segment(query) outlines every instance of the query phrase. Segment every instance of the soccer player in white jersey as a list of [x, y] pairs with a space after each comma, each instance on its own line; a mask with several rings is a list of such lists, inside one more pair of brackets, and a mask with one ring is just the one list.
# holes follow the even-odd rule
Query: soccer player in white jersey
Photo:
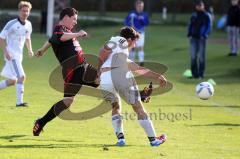
[[25, 43], [28, 50], [29, 58], [33, 57], [33, 54], [31, 42], [31, 38], [30, 36], [32, 32], [32, 27], [31, 22], [27, 20], [28, 17], [30, 13], [30, 11], [32, 7], [31, 3], [24, 1], [22, 1], [18, 3], [19, 14], [18, 18], [11, 20], [7, 23], [3, 29], [0, 34], [0, 44], [4, 54], [5, 64], [1, 72], [1, 76], [5, 77], [7, 79], [5, 80], [0, 81], [0, 90], [1, 90], [10, 86], [15, 85], [16, 85], [16, 96], [17, 100], [16, 102], [16, 106], [27, 106], [27, 103], [24, 103], [23, 99], [24, 89], [24, 81], [26, 77], [22, 64], [23, 54], [23, 48]]
[[112, 105], [112, 124], [116, 135], [118, 139], [117, 144], [119, 146], [125, 146], [125, 141], [123, 129], [123, 124], [121, 114], [121, 100], [120, 96], [129, 104], [131, 104], [133, 109], [137, 115], [139, 123], [144, 130], [150, 142], [150, 146], [158, 146], [162, 144], [166, 139], [166, 135], [162, 135], [159, 137], [157, 137], [152, 123], [141, 101], [137, 85], [132, 72], [151, 78], [155, 79], [159, 82], [161, 86], [165, 86], [167, 81], [163, 75], [159, 74], [148, 69], [140, 66], [128, 59], [129, 52], [135, 45], [136, 41], [139, 37], [139, 33], [138, 33], [131, 27], [125, 27], [121, 29], [120, 36], [116, 36], [111, 38], [104, 46], [100, 51], [99, 56], [99, 63], [98, 67], [100, 79], [100, 86], [102, 90], [104, 99]]

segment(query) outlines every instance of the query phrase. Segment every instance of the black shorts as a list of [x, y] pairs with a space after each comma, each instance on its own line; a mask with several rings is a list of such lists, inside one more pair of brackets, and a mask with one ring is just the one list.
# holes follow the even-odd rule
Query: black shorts
[[95, 88], [99, 86], [99, 84], [95, 83], [95, 79], [97, 78], [97, 69], [95, 68], [91, 65], [87, 63], [84, 63], [75, 69], [71, 69], [65, 70], [63, 69], [62, 73], [64, 80], [64, 97], [72, 97], [76, 95], [79, 91], [81, 89], [82, 85], [90, 86]]

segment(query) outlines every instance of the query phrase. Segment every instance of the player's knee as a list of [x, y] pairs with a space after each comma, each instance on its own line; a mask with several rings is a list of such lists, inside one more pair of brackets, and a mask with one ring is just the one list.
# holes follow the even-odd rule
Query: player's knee
[[138, 114], [138, 119], [140, 120], [144, 120], [148, 119], [148, 115], [145, 113], [141, 114]]
[[19, 77], [17, 81], [19, 83], [24, 83], [24, 82], [26, 79], [26, 77], [24, 76], [20, 77]]
[[112, 104], [112, 110], [119, 110], [120, 108], [119, 103], [117, 102], [113, 103]]
[[133, 106], [133, 110], [134, 110], [138, 117], [138, 119], [144, 119], [148, 116], [143, 107], [142, 103], [140, 102], [136, 102], [136, 103], [131, 106]]
[[112, 114], [117, 114], [121, 113], [120, 106], [118, 102], [114, 102], [116, 103], [112, 103]]
[[64, 98], [63, 100], [64, 104], [68, 107], [70, 107], [74, 100], [74, 97], [67, 97], [69, 98]]
[[138, 119], [143, 119], [141, 120], [146, 119], [148, 118], [148, 117], [147, 113], [143, 110], [138, 110], [140, 111], [136, 112], [138, 117]]
[[18, 81], [14, 79], [10, 79], [7, 81], [7, 85], [10, 86], [15, 85], [17, 82]]
[[115, 102], [111, 104], [113, 109], [119, 109], [120, 107], [119, 108], [119, 103], [117, 102]]

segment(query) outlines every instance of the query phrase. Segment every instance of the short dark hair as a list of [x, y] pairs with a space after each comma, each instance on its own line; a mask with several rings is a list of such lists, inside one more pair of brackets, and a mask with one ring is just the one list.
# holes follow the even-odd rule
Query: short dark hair
[[204, 4], [203, 0], [196, 0], [195, 2], [195, 6], [200, 6], [198, 5]]
[[125, 39], [129, 39], [130, 38], [132, 40], [139, 39], [140, 36], [138, 32], [137, 31], [136, 32], [134, 28], [130, 27], [126, 27], [128, 26], [121, 28], [120, 35], [121, 36], [125, 38]]
[[145, 3], [141, 0], [136, 0], [135, 2], [135, 6], [136, 5], [143, 3]]
[[75, 8], [66, 7], [68, 8], [64, 8], [60, 13], [59, 19], [62, 20], [64, 17], [66, 15], [70, 17], [76, 14], [77, 16], [78, 12]]

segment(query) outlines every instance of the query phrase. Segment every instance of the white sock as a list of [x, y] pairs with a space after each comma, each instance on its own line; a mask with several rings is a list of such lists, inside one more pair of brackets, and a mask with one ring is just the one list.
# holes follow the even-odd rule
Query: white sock
[[23, 103], [24, 88], [24, 84], [22, 83], [17, 83], [16, 86], [17, 102], [17, 104], [19, 104]]
[[139, 120], [138, 119], [139, 123], [144, 130], [148, 137], [156, 137], [155, 131], [151, 120], [148, 118], [149, 119]]
[[144, 51], [139, 51], [138, 54], [138, 58], [139, 62], [144, 62]]
[[129, 54], [129, 59], [133, 61], [134, 63], [135, 59], [135, 51], [130, 51]]
[[112, 125], [114, 129], [115, 134], [118, 136], [119, 133], [123, 133], [123, 124], [121, 115], [117, 114], [115, 115], [113, 115], [112, 118]]
[[8, 87], [7, 82], [7, 80], [3, 80], [1, 81], [0, 82], [0, 90], [2, 89], [6, 89], [4, 88]]

